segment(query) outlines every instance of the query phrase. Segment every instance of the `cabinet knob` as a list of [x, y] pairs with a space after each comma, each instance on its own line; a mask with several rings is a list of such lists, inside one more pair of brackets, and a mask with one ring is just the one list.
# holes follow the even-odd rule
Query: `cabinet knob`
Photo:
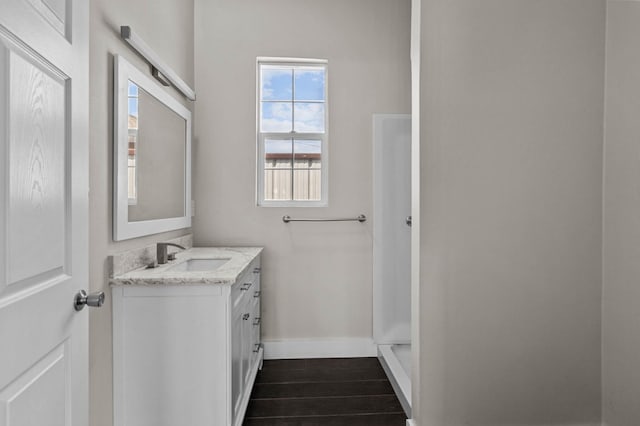
[[250, 315], [249, 313], [245, 313], [242, 317], [242, 320], [246, 320], [245, 321], [249, 319]]
[[261, 323], [261, 317], [256, 317], [254, 320], [253, 325], [256, 326], [260, 325]]

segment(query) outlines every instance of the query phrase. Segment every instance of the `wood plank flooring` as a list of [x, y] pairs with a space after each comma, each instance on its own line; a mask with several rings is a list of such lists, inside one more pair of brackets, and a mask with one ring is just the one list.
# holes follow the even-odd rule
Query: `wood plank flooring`
[[336, 358], [325, 359], [267, 360], [258, 374], [245, 417], [244, 426], [390, 426], [405, 426], [406, 416], [377, 358]]

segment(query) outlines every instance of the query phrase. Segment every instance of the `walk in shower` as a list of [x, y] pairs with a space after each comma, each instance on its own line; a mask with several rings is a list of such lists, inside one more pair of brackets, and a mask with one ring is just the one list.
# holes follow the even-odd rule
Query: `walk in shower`
[[410, 261], [411, 219], [410, 215], [411, 203], [411, 120], [410, 115], [389, 114], [375, 114], [373, 118], [374, 186], [373, 265], [373, 320], [374, 340], [378, 346], [378, 356], [408, 417], [411, 417], [411, 283]]

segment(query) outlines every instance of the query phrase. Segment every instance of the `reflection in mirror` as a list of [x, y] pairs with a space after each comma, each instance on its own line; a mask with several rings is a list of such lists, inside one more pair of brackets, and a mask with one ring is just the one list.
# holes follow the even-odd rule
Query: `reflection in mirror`
[[129, 79], [128, 85], [128, 217], [130, 222], [179, 217], [185, 214], [184, 192], [185, 188], [185, 145], [186, 121]]
[[137, 190], [136, 167], [136, 148], [138, 136], [138, 86], [130, 80], [128, 82], [128, 197], [129, 205], [135, 205], [137, 202]]
[[114, 108], [114, 237], [116, 241], [177, 229], [188, 228], [191, 224], [191, 113], [187, 108], [149, 77], [133, 66], [118, 54], [114, 59]]

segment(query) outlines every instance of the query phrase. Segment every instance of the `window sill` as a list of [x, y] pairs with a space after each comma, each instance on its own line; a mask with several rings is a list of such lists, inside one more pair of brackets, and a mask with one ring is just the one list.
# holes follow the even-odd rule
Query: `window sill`
[[300, 207], [305, 208], [328, 207], [328, 202], [324, 201], [262, 201], [257, 203], [257, 207], [275, 207], [298, 208]]

